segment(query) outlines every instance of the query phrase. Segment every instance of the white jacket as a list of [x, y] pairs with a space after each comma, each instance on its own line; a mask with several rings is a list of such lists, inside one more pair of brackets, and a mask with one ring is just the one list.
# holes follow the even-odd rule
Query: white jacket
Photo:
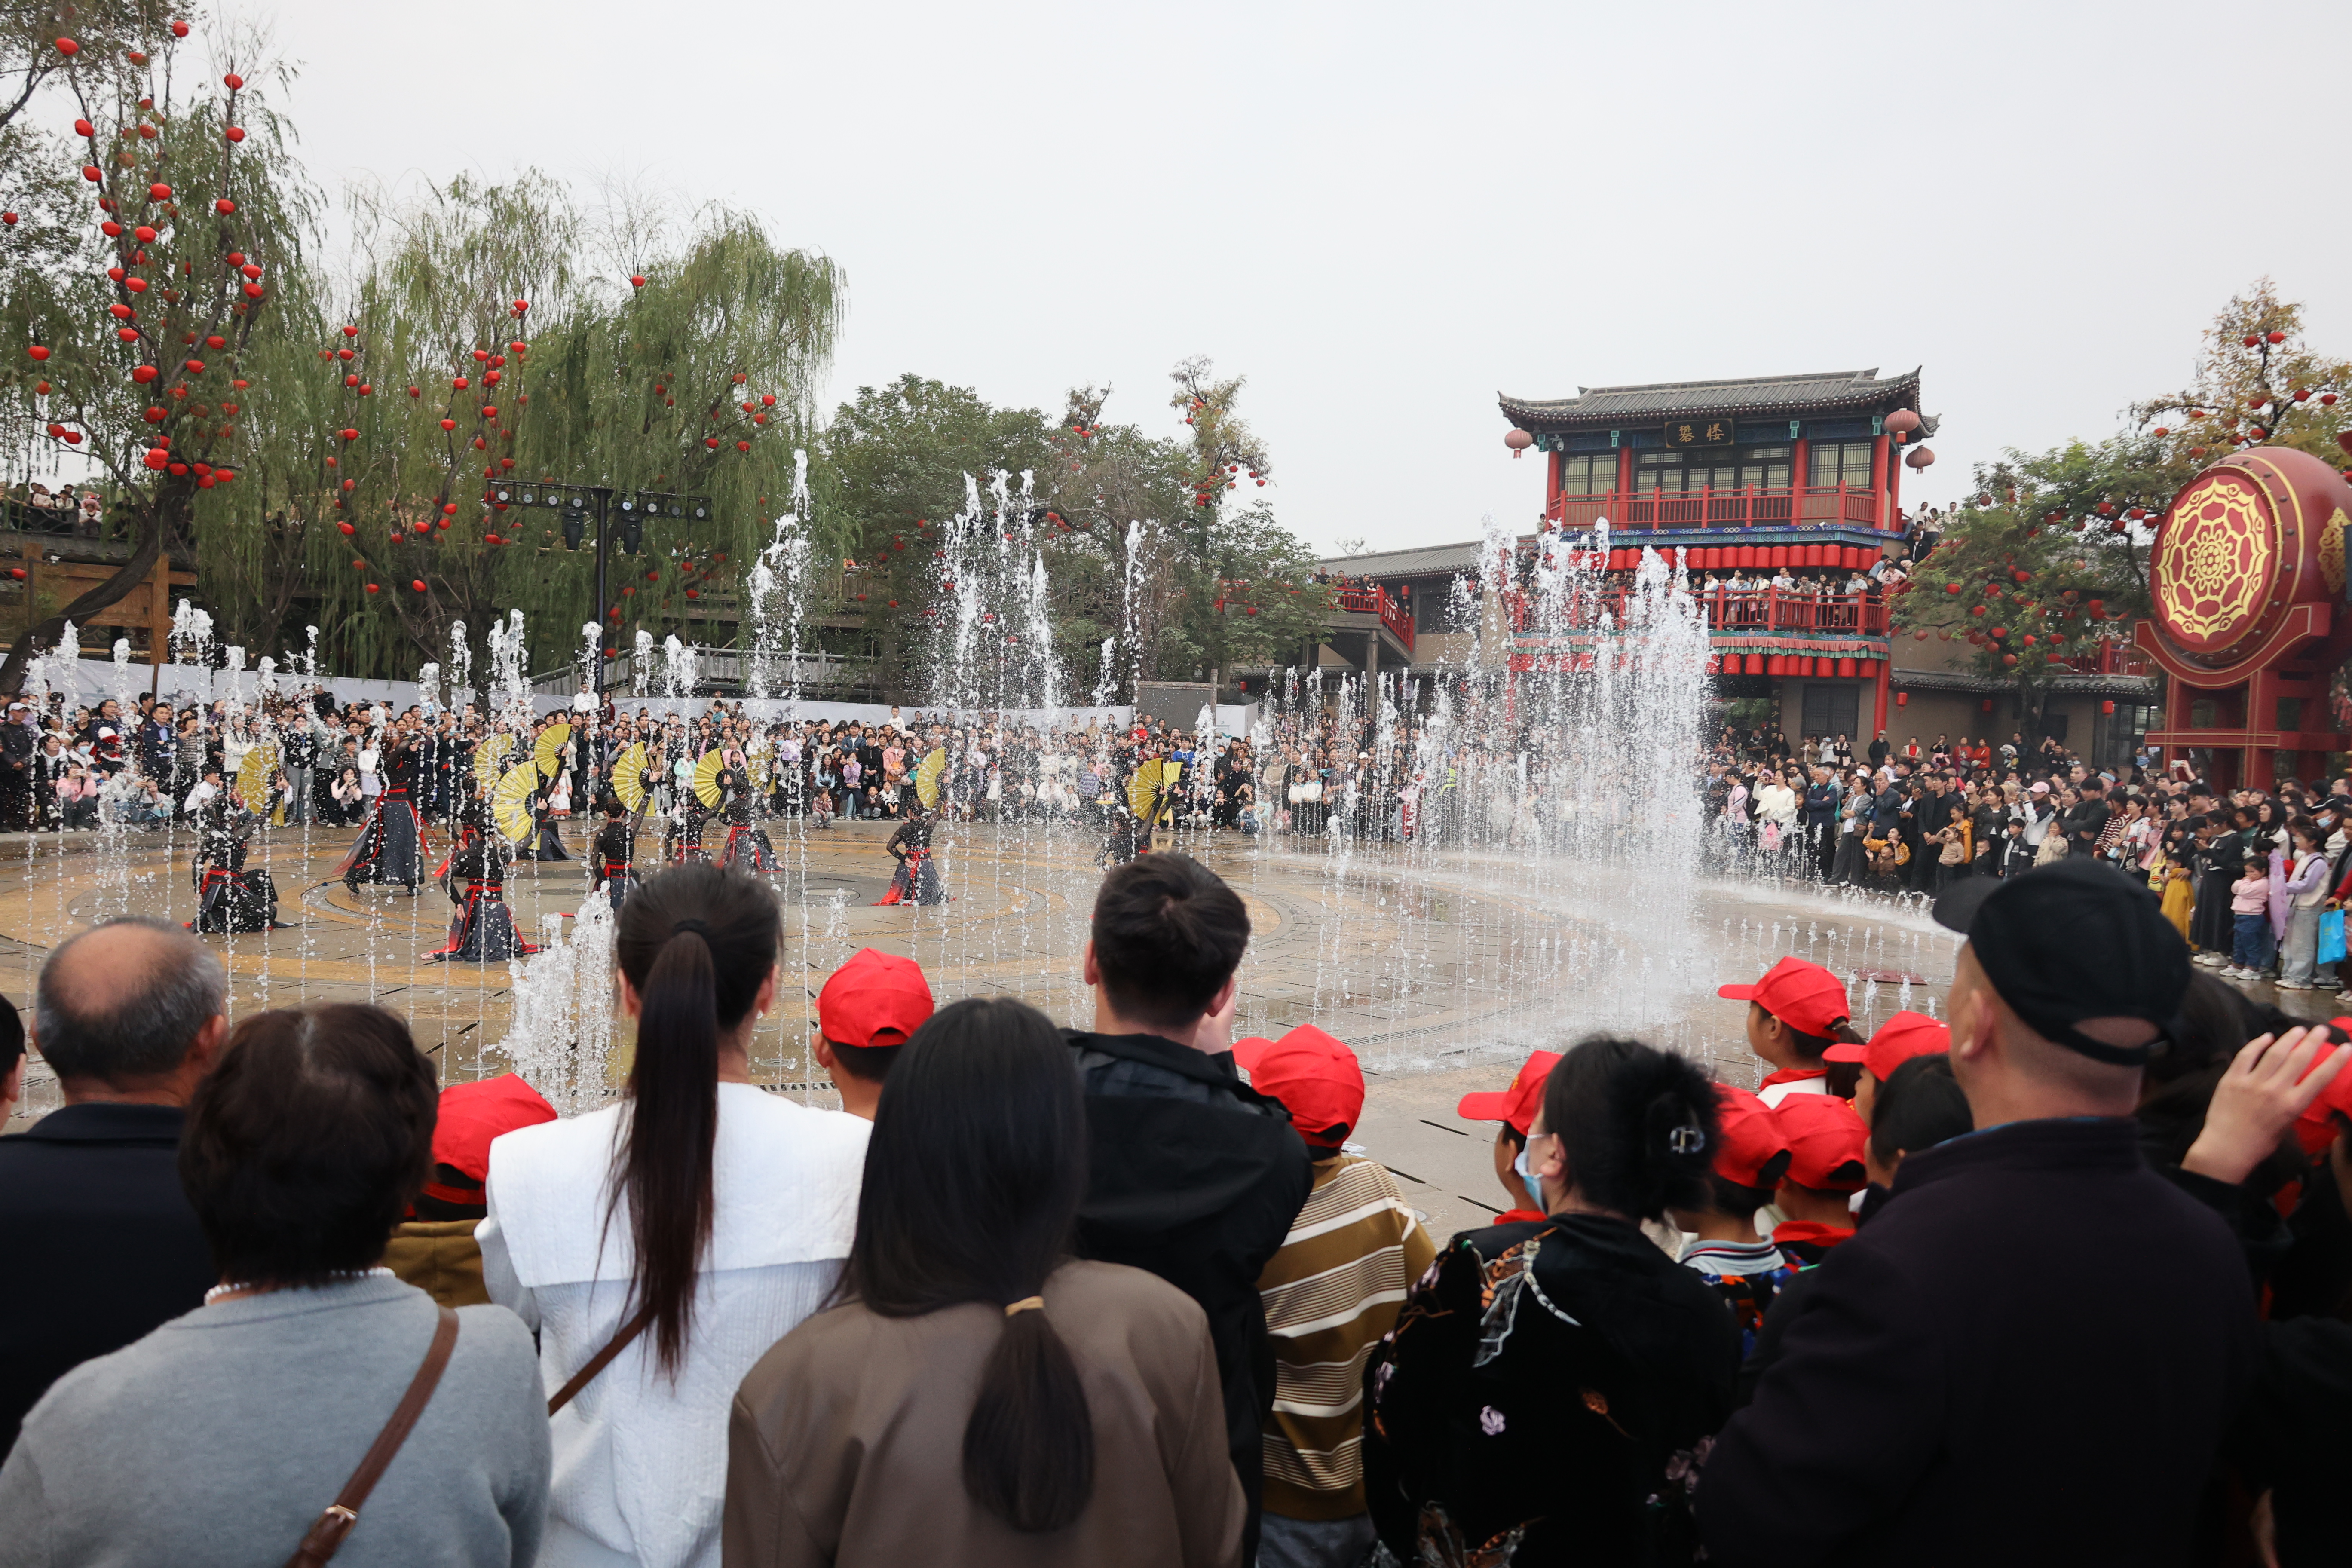
[[[754, 1362], [817, 1308], [836, 1280], [853, 1237], [869, 1123], [840, 1112], [811, 1110], [745, 1084], [720, 1084], [713, 1162], [715, 1216], [684, 1358], [674, 1381], [656, 1369], [650, 1332], [630, 1344], [552, 1420], [553, 1474], [541, 1568], [719, 1568], [730, 1402]], [[572, 1120], [539, 1124], [500, 1136], [490, 1147], [487, 1219], [477, 1228], [488, 1292], [540, 1332], [541, 1376], [551, 1394], [604, 1346], [621, 1325], [635, 1255], [625, 1204], [606, 1226], [614, 1145], [627, 1102]]]

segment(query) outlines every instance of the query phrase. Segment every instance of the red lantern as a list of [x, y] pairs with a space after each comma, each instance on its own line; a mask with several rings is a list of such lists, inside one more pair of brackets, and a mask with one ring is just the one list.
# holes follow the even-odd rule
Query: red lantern
[[1507, 432], [1504, 437], [1505, 446], [1511, 451], [1514, 459], [1523, 456], [1525, 451], [1533, 445], [1534, 437], [1526, 430], [1515, 428]]
[[1907, 707], [1908, 692], [1897, 691], [1895, 695], [1895, 703], [1898, 708]]

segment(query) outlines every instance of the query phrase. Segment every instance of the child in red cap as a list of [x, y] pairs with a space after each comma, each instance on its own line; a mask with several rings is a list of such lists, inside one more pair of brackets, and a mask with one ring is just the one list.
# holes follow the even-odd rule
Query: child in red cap
[[1817, 1266], [1832, 1247], [1852, 1237], [1854, 1227], [1851, 1196], [1867, 1185], [1865, 1160], [1866, 1127], [1847, 1101], [1824, 1094], [1800, 1094], [1783, 1100], [1772, 1112], [1792, 1156], [1775, 1195], [1778, 1206], [1789, 1217], [1774, 1228], [1772, 1243], [1798, 1267]]
[[1456, 1113], [1465, 1120], [1499, 1122], [1494, 1148], [1494, 1167], [1498, 1181], [1513, 1206], [1496, 1216], [1496, 1225], [1547, 1218], [1526, 1164], [1526, 1145], [1531, 1123], [1541, 1105], [1545, 1083], [1553, 1066], [1560, 1059], [1559, 1052], [1533, 1051], [1504, 1090], [1474, 1092], [1461, 1098]]
[[1744, 1029], [1751, 1051], [1773, 1069], [1759, 1084], [1757, 1093], [1766, 1105], [1776, 1107], [1790, 1094], [1823, 1094], [1827, 1086], [1823, 1052], [1835, 1042], [1861, 1043], [1861, 1037], [1846, 1026], [1850, 1013], [1843, 984], [1822, 966], [1790, 955], [1780, 960], [1754, 984], [1720, 986], [1717, 995], [1750, 1003]]
[[1755, 1215], [1768, 1205], [1794, 1157], [1774, 1111], [1753, 1093], [1727, 1085], [1717, 1084], [1719, 1128], [1711, 1148], [1709, 1194], [1706, 1208], [1671, 1210], [1673, 1223], [1694, 1237], [1680, 1253], [1680, 1262], [1698, 1272], [1721, 1295], [1741, 1330], [1743, 1358], [1753, 1347], [1756, 1332], [1790, 1265], [1780, 1250], [1755, 1228]]
[[409, 1217], [394, 1228], [383, 1262], [397, 1278], [427, 1292], [444, 1306], [488, 1305], [491, 1302], [483, 1281], [481, 1253], [473, 1233], [488, 1214], [484, 1190], [492, 1141], [504, 1133], [559, 1119], [554, 1108], [520, 1075], [509, 1073], [484, 1079], [451, 1084], [441, 1090], [432, 1145], [433, 1173], [412, 1205]]
[[1276, 1362], [1275, 1405], [1264, 1425], [1264, 1511], [1260, 1562], [1354, 1563], [1374, 1543], [1360, 1465], [1362, 1368], [1373, 1346], [1392, 1328], [1408, 1289], [1431, 1265], [1436, 1250], [1383, 1166], [1341, 1147], [1360, 1117], [1365, 1090], [1360, 1069], [1349, 1047], [1313, 1026], [1299, 1026], [1276, 1042], [1255, 1037], [1234, 1043], [1233, 1056], [1256, 1089], [1286, 1108], [1312, 1161], [1313, 1186], [1283, 1246], [1266, 1265], [1258, 1285]]
[[930, 1017], [936, 1006], [927, 978], [914, 960], [868, 948], [861, 950], [827, 979], [817, 998], [818, 1025], [812, 1054], [827, 1070], [841, 1096], [843, 1110], [872, 1121], [884, 1083], [899, 1047]]
[[1907, 1010], [1898, 1012], [1884, 1022], [1865, 1045], [1841, 1041], [1822, 1052], [1825, 1062], [1854, 1062], [1862, 1066], [1853, 1098], [1853, 1107], [1866, 1125], [1872, 1121], [1877, 1091], [1902, 1063], [1916, 1056], [1948, 1052], [1950, 1041], [1948, 1026], [1925, 1015]]

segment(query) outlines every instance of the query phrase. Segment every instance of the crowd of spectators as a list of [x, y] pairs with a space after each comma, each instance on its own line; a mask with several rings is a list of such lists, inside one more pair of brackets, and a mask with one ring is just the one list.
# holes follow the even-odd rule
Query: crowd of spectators
[[[228, 1019], [217, 954], [180, 928], [130, 917], [59, 942], [38, 976], [30, 1038], [64, 1084], [66, 1105], [1, 1143], [0, 1565], [114, 1562], [686, 1565], [1647, 1563], [2336, 1562], [2351, 1328], [2352, 1082], [2332, 1029], [2298, 1030], [2196, 968], [2154, 894], [2088, 858], [1945, 889], [1935, 917], [1966, 937], [1942, 1020], [1899, 1013], [1864, 1039], [1839, 977], [1795, 957], [1723, 987], [1757, 1061], [1752, 1090], [1628, 1037], [1534, 1052], [1507, 1087], [1465, 1097], [1459, 1116], [1495, 1126], [1495, 1222], [1438, 1239], [1358, 1144], [1365, 1078], [1348, 1045], [1308, 1025], [1274, 1039], [1233, 1037], [1252, 923], [1240, 896], [1187, 856], [1144, 854], [1104, 876], [1083, 961], [1091, 1026], [1066, 1030], [1004, 996], [938, 1005], [912, 960], [864, 951], [818, 992], [815, 1052], [841, 1089], [841, 1111], [772, 1097], [751, 1082], [746, 1042], [780, 990], [781, 909], [763, 881], [703, 863], [650, 878], [619, 914], [616, 983], [637, 1031], [622, 1096], [569, 1121], [513, 1076], [446, 1086], [384, 1007], [324, 1003]], [[0, 1008], [0, 1094], [20, 1082], [25, 1032]]]
[[89, 539], [100, 538], [106, 529], [108, 508], [102, 492], [94, 485], [61, 485], [55, 489], [37, 481], [0, 494], [0, 524], [20, 531], [70, 535]]
[[2144, 749], [2124, 769], [2095, 769], [2050, 738], [2030, 746], [2021, 736], [1875, 742], [1858, 752], [1848, 736], [1806, 737], [1796, 746], [1725, 731], [1707, 763], [1701, 796], [1718, 859], [1839, 885], [1934, 895], [1968, 878], [2007, 878], [2069, 858], [2108, 868], [2153, 891], [2200, 963], [2235, 980], [2273, 979], [2283, 990], [2344, 989], [2342, 907], [2352, 893], [2352, 773], [2311, 784], [2288, 777], [2267, 788], [2219, 789], [2182, 763], [2167, 767]]

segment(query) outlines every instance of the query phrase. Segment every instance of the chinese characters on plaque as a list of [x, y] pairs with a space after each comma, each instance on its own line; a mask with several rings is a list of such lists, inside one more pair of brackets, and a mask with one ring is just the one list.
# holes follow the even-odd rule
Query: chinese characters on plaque
[[1671, 448], [1729, 446], [1733, 443], [1733, 425], [1731, 419], [1714, 419], [1680, 420], [1667, 424], [1664, 428], [1664, 446]]

